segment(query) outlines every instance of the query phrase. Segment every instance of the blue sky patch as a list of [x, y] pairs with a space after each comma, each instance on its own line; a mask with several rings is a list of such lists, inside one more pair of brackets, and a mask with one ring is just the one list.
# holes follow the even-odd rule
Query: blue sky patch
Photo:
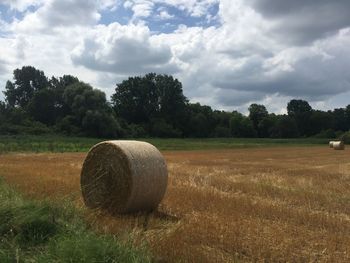
[[124, 25], [128, 24], [131, 19], [133, 15], [133, 14], [132, 10], [123, 8], [123, 5], [119, 5], [116, 9], [112, 11], [110, 10], [105, 10], [101, 12], [100, 11], [101, 17], [99, 23], [106, 25], [111, 24], [109, 23], [117, 22], [123, 25]]
[[[215, 26], [219, 25], [219, 21], [215, 18], [219, 10], [218, 4], [217, 4], [210, 7], [207, 14], [200, 17], [195, 17], [191, 16], [188, 12], [184, 11], [172, 6], [156, 5], [154, 9], [157, 12], [147, 20], [146, 20], [151, 31], [165, 33], [170, 33], [177, 29], [179, 25], [185, 25], [188, 27], [201, 27], [206, 28], [211, 26]], [[161, 11], [165, 11], [172, 17], [168, 19], [160, 19], [159, 15]], [[215, 19], [208, 20], [206, 17], [207, 15]]]
[[0, 18], [8, 23], [12, 23], [15, 19], [22, 20], [24, 17], [26, 13], [34, 12], [39, 8], [35, 6], [30, 6], [23, 12], [21, 12], [15, 9], [11, 9], [9, 6], [2, 4], [0, 4]]
[[[155, 4], [149, 17], [138, 18], [134, 21], [141, 20], [145, 22], [152, 32], [159, 33], [171, 33], [178, 29], [178, 25], [185, 25], [188, 27], [201, 27], [205, 28], [213, 26], [219, 26], [220, 24], [217, 15], [219, 11], [219, 4], [215, 4], [209, 7], [206, 14], [200, 17], [195, 17], [190, 14], [186, 11], [180, 9], [173, 6], [161, 4]], [[117, 22], [123, 25], [130, 23], [133, 19], [133, 12], [130, 8], [126, 8], [125, 9], [123, 5], [119, 5], [115, 10], [105, 10], [101, 12], [101, 18], [99, 23], [107, 25], [114, 22]], [[166, 12], [170, 17], [161, 17], [161, 12]]]

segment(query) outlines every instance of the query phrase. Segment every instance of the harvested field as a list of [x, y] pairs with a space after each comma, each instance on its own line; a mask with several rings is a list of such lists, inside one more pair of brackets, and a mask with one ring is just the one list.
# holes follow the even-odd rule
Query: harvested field
[[[236, 260], [242, 262], [260, 261], [285, 262], [350, 262], [350, 150], [334, 151], [326, 147], [283, 147], [268, 148], [175, 152], [163, 152], [168, 162], [169, 176], [168, 190], [158, 212], [150, 215], [135, 215], [112, 217], [97, 211], [86, 212], [87, 219], [97, 231], [112, 233], [137, 245], [147, 244], [157, 259], [169, 262], [231, 262]], [[86, 154], [72, 153], [64, 154], [16, 154], [0, 155], [0, 175], [9, 183], [29, 197], [54, 199], [69, 198], [79, 206], [83, 206], [80, 191], [80, 170]]]

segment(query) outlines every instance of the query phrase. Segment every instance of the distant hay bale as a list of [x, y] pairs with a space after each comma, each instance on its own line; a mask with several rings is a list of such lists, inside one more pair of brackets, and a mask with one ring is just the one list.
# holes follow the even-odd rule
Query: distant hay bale
[[337, 141], [330, 141], [329, 143], [329, 147], [332, 148], [333, 148], [333, 143]]
[[337, 141], [333, 143], [333, 148], [336, 150], [344, 150], [345, 148], [345, 143], [342, 141]]
[[150, 211], [156, 209], [163, 198], [166, 190], [168, 177], [166, 162], [160, 152], [152, 145], [146, 142], [134, 141], [106, 141], [93, 146], [88, 153], [83, 165], [81, 173], [81, 188], [84, 201], [86, 205], [91, 208], [102, 208], [107, 210], [112, 213], [128, 213], [142, 211]]

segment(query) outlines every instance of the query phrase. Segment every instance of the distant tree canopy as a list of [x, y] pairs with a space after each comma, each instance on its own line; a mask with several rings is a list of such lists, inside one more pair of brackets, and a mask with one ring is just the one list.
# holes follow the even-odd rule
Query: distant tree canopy
[[132, 77], [118, 84], [112, 97], [112, 103], [116, 113], [120, 118], [124, 119], [127, 123], [140, 125], [148, 134], [162, 137], [165, 136], [177, 136], [182, 135], [181, 130], [185, 124], [187, 99], [183, 94], [182, 85], [179, 81], [171, 76], [165, 75], [159, 75], [151, 73], [141, 77]]
[[58, 78], [53, 77], [49, 80], [43, 72], [29, 66], [14, 70], [14, 82], [8, 81], [5, 88], [5, 98], [6, 103], [1, 103], [1, 115], [7, 120], [0, 129], [1, 133], [20, 133], [24, 131], [34, 133], [46, 133], [51, 129], [52, 131], [71, 135], [76, 135], [100, 137], [120, 137], [122, 132], [114, 112], [107, 100], [105, 94], [101, 91], [93, 88], [89, 85], [72, 76], [68, 75]]
[[255, 130], [258, 133], [259, 137], [263, 137], [260, 131], [259, 126], [260, 122], [267, 117], [268, 117], [268, 112], [265, 106], [264, 105], [252, 104], [251, 104], [248, 109], [249, 111], [249, 118], [252, 122]]
[[43, 71], [38, 70], [30, 66], [26, 66], [21, 69], [17, 69], [13, 71], [14, 78], [14, 82], [7, 81], [4, 94], [5, 94], [7, 103], [12, 107], [18, 106], [21, 107], [25, 107], [30, 101], [34, 95], [34, 93], [43, 89], [48, 86], [48, 80]]
[[13, 70], [13, 81], [7, 81], [4, 92], [5, 102], [0, 101], [0, 134], [13, 134], [26, 133], [30, 134], [59, 133], [70, 135], [109, 138], [134, 137], [196, 137], [200, 138], [215, 137], [244, 137], [287, 138], [313, 136], [330, 138], [337, 137], [350, 129], [350, 105], [330, 111], [313, 110], [307, 101], [292, 99], [287, 106], [287, 115], [278, 115], [268, 112], [265, 105], [251, 104], [248, 109], [250, 115], [246, 116], [236, 111], [231, 112], [215, 110], [208, 106], [197, 103], [190, 103], [183, 93], [182, 84], [171, 76], [152, 73], [142, 76], [130, 77], [117, 85], [109, 103], [104, 92], [94, 88], [90, 85], [81, 81], [76, 77], [69, 75], [47, 78], [43, 72], [31, 66], [25, 66], [20, 69]]
[[61, 130], [65, 131], [67, 133], [74, 133], [78, 132], [88, 136], [99, 137], [120, 137], [120, 128], [113, 111], [111, 107], [107, 102], [105, 94], [101, 91], [93, 88], [88, 84], [81, 82], [75, 82], [66, 87], [63, 93], [63, 101], [67, 109], [68, 114], [58, 123]]

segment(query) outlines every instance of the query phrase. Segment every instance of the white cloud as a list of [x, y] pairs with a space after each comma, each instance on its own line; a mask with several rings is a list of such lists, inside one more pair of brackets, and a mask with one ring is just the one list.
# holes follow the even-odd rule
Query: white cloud
[[[320, 39], [309, 46], [292, 45], [271, 36], [270, 32], [274, 25], [274, 21], [268, 21], [252, 8], [241, 1], [233, 1], [225, 0], [220, 2], [220, 14], [223, 25], [216, 29], [204, 29], [198, 28], [192, 36], [191, 32], [195, 30], [186, 28], [178, 31], [176, 36], [171, 37], [181, 39], [180, 34], [189, 36], [183, 38], [184, 42], [172, 45], [174, 52], [185, 64], [189, 62], [190, 70], [185, 73], [180, 74], [186, 84], [185, 89], [191, 97], [201, 98], [197, 94], [210, 94], [211, 104], [221, 108], [231, 108], [257, 101], [267, 101], [271, 98], [287, 98], [298, 97], [317, 102], [350, 90], [350, 84], [348, 75], [346, 71], [349, 67], [349, 47], [350, 35], [349, 30], [340, 31], [339, 34]], [[205, 91], [201, 88], [205, 86]], [[191, 91], [187, 90], [191, 87]]]
[[17, 10], [21, 12], [25, 11], [28, 7], [33, 6], [38, 6], [42, 4], [46, 0], [0, 0], [0, 4], [7, 5], [12, 9]]
[[171, 6], [176, 8], [185, 12], [191, 16], [198, 17], [207, 16], [209, 7], [219, 3], [219, 0], [203, 0], [199, 1], [195, 0], [126, 0], [123, 7], [131, 9], [134, 13], [134, 19], [141, 18], [145, 18], [151, 16], [154, 12], [154, 8], [158, 5], [162, 5]]
[[129, 1], [126, 1], [124, 4], [124, 8], [128, 8], [132, 10], [134, 14], [133, 17], [135, 19], [142, 18], [146, 18], [150, 16], [152, 14], [154, 6], [154, 2], [150, 0], [133, 0]]
[[174, 15], [170, 15], [166, 10], [162, 10], [158, 13], [160, 14], [158, 15], [161, 20], [167, 20], [171, 19], [175, 17]]
[[112, 11], [114, 11], [121, 3], [121, 1], [119, 0], [98, 0], [98, 3], [99, 9], [103, 10], [108, 9]]
[[124, 26], [117, 23], [114, 23], [107, 26], [99, 26], [88, 35], [82, 42], [72, 53], [72, 59], [75, 64], [84, 66], [91, 69], [100, 71], [111, 72], [117, 74], [142, 74], [153, 71], [168, 73], [173, 73], [177, 70], [177, 66], [171, 61], [172, 55], [170, 48], [156, 40], [153, 39], [148, 28], [142, 24], [138, 25], [128, 25]]
[[196, 17], [206, 16], [208, 12], [209, 7], [214, 6], [212, 5], [217, 4], [221, 1], [217, 0], [203, 0], [199, 1], [193, 0], [154, 0], [157, 2], [176, 7], [189, 13], [191, 16]]
[[[13, 9], [24, 10], [31, 5], [37, 5], [37, 10], [25, 13], [24, 18], [9, 25], [5, 21], [0, 21], [3, 32], [6, 27], [6, 33], [0, 36], [0, 79], [2, 88], [13, 69], [26, 65], [32, 65], [45, 71], [48, 76], [54, 75], [73, 74], [112, 95], [116, 83], [129, 76], [152, 72], [174, 74], [183, 84], [185, 93], [191, 100], [211, 105], [215, 108], [231, 110], [236, 109], [244, 111], [250, 103], [256, 102], [266, 104], [269, 111], [282, 112], [289, 100], [295, 97], [310, 100], [314, 106], [328, 108], [346, 103], [344, 96], [350, 92], [350, 81], [348, 71], [350, 67], [350, 29], [344, 14], [347, 10], [348, 2], [340, 1], [336, 4], [321, 0], [319, 6], [315, 6], [313, 1], [281, 1], [263, 0], [259, 1], [227, 0], [136, 0], [120, 1], [112, 0], [82, 1], [64, 0], [30, 1], [6, 1]], [[171, 33], [152, 32], [149, 19], [176, 19], [172, 7], [182, 11], [184, 16], [199, 17], [204, 20], [213, 18], [207, 11], [215, 4], [219, 4], [218, 18], [221, 24], [208, 28], [179, 25], [177, 30]], [[125, 26], [116, 22], [108, 25], [98, 24], [103, 10], [114, 10], [122, 5], [133, 12], [133, 19]], [[316, 17], [308, 15], [310, 8], [323, 9], [328, 18], [318, 24], [320, 30], [314, 28]], [[331, 17], [335, 10], [340, 10], [340, 3], [346, 11], [339, 12], [339, 17]], [[288, 26], [290, 20], [301, 24], [301, 31], [297, 30], [295, 24]], [[309, 31], [317, 30], [309, 37], [303, 36]], [[271, 10], [262, 5], [263, 1], [270, 4]]]
[[13, 31], [18, 32], [29, 32], [52, 33], [55, 29], [76, 26], [91, 26], [97, 23], [100, 18], [100, 14], [98, 12], [98, 6], [95, 0], [78, 1], [66, 0], [47, 0], [39, 9], [26, 15], [23, 20], [17, 21], [13, 23]]

